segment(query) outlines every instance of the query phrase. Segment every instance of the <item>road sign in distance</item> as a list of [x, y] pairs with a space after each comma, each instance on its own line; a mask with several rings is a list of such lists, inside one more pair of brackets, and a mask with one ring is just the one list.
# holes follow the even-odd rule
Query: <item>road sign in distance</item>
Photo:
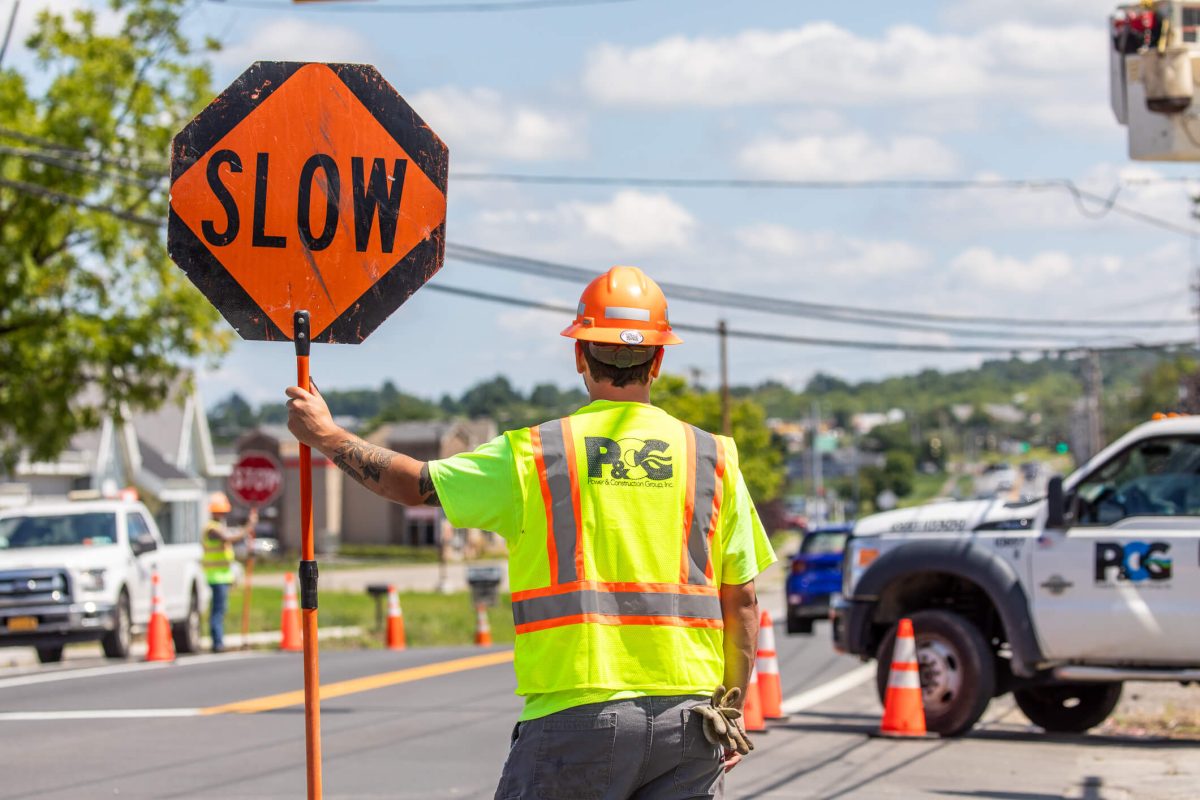
[[228, 482], [229, 493], [243, 505], [255, 507], [268, 505], [278, 497], [283, 488], [283, 472], [279, 462], [272, 454], [262, 451], [245, 451], [241, 455], [232, 470]]
[[293, 311], [310, 311], [312, 342], [359, 343], [440, 269], [444, 254], [448, 149], [373, 66], [363, 65], [257, 61], [175, 137], [172, 149], [168, 248], [173, 259], [244, 339], [291, 340]]

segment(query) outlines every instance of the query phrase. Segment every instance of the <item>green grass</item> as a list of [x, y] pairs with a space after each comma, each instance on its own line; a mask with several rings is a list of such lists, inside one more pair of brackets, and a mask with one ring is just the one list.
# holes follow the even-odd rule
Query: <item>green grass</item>
[[[405, 623], [406, 640], [409, 646], [463, 645], [474, 643], [475, 613], [467, 593], [461, 592], [447, 595], [434, 593], [400, 593], [400, 601]], [[369, 633], [364, 644], [379, 644], [383, 633], [376, 625], [375, 599], [365, 593], [337, 592], [320, 592], [318, 618], [321, 627], [359, 626]], [[253, 587], [250, 608], [250, 632], [279, 631], [282, 605], [282, 589], [267, 587]], [[514, 638], [510, 596], [502, 593], [497, 606], [487, 609], [493, 640], [498, 643], [511, 643]], [[231, 592], [226, 621], [226, 633], [240, 633], [244, 592], [235, 586]]]

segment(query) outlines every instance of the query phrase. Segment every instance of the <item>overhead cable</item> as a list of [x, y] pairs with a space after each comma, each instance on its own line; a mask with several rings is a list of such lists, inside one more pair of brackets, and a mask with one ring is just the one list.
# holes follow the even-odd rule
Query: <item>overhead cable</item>
[[[1060, 353], [1095, 352], [1123, 352], [1146, 350], [1190, 349], [1195, 345], [1189, 341], [1174, 341], [1107, 346], [1044, 347], [1030, 346], [952, 345], [845, 339], [804, 336], [727, 328], [725, 334], [732, 338], [787, 344], [867, 350], [980, 354]], [[428, 290], [490, 302], [574, 316], [576, 308], [565, 305], [535, 301], [432, 282], [422, 287]], [[721, 335], [717, 327], [678, 322], [672, 322], [672, 328], [680, 331], [714, 335]]]
[[[1061, 329], [1068, 328], [1105, 329], [1120, 328], [1166, 328], [1194, 324], [1193, 320], [1122, 320], [1068, 319], [1046, 320], [992, 316], [967, 316], [792, 300], [721, 290], [707, 289], [675, 283], [662, 282], [663, 289], [674, 298], [718, 306], [746, 308], [750, 310], [789, 316], [805, 316], [879, 327], [899, 327], [910, 324], [909, 320], [943, 323], [941, 328], [920, 328], [961, 335], [969, 335], [964, 331], [949, 329], [945, 325], [968, 325], [983, 322], [1017, 327]], [[490, 267], [584, 284], [594, 278], [593, 271], [585, 268], [511, 255], [472, 246], [448, 243], [446, 252], [449, 257]]]
[[501, 0], [497, 2], [456, 2], [434, 3], [377, 3], [363, 4], [339, 0], [327, 3], [320, 0], [300, 0], [296, 2], [272, 2], [268, 0], [207, 0], [213, 4], [235, 8], [258, 9], [279, 11], [285, 8], [311, 10], [326, 12], [416, 14], [479, 13], [514, 12], [601, 6], [635, 2], [635, 0]]

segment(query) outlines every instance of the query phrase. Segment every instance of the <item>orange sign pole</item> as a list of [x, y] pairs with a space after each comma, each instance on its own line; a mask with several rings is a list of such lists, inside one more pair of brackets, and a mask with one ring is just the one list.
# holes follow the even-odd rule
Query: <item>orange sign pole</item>
[[[322, 790], [320, 724], [320, 707], [317, 592], [318, 574], [313, 537], [312, 474], [311, 447], [301, 444], [299, 450], [300, 466], [301, 536], [301, 560], [299, 566], [303, 642], [307, 794], [308, 800], [322, 800]], [[297, 365], [297, 385], [312, 391], [309, 369], [310, 335], [309, 311], [301, 310], [294, 313], [294, 337]]]

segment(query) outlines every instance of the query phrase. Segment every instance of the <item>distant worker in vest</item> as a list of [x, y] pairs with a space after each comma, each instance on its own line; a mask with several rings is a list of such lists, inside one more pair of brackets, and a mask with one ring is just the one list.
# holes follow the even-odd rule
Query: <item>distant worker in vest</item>
[[475, 451], [426, 463], [367, 443], [335, 425], [319, 393], [288, 388], [289, 429], [302, 442], [320, 450], [350, 476], [382, 497], [407, 505], [441, 505], [452, 526], [496, 531], [507, 541], [514, 622], [517, 693], [525, 699], [496, 794], [497, 799], [546, 797], [658, 800], [724, 797], [724, 776], [750, 749], [740, 712], [755, 653], [759, 617], [754, 578], [776, 559], [741, 475], [734, 440], [700, 430], [651, 405], [650, 390], [662, 367], [665, 346], [682, 343], [672, 331], [662, 290], [636, 267], [614, 267], [584, 289], [575, 320], [562, 334], [574, 340], [574, 358], [592, 402], [567, 417], [505, 433]]
[[211, 590], [210, 631], [213, 653], [221, 653], [224, 649], [224, 619], [228, 605], [228, 596], [234, 580], [234, 566], [236, 559], [233, 544], [246, 539], [253, 546], [254, 528], [258, 519], [257, 509], [251, 509], [245, 526], [236, 532], [227, 527], [225, 521], [232, 508], [229, 498], [221, 491], [210, 495], [209, 512], [212, 518], [206, 526], [203, 539], [203, 565], [207, 582]]

